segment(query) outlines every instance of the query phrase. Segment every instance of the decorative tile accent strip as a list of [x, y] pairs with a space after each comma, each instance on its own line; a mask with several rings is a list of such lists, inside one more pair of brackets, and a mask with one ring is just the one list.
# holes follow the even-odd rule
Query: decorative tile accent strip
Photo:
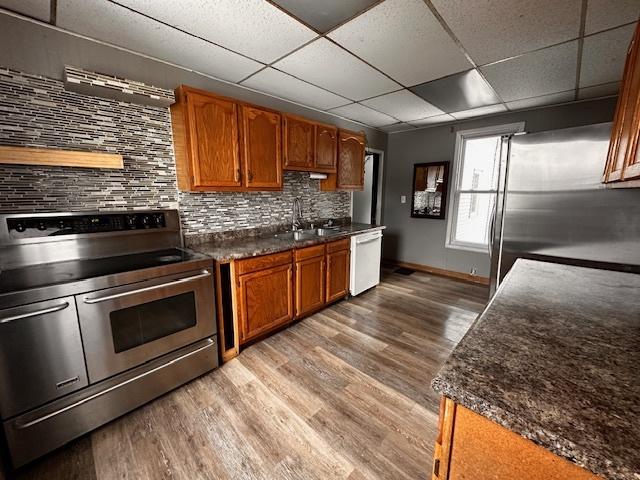
[[79, 93], [146, 105], [167, 107], [176, 101], [174, 93], [170, 90], [144, 84], [144, 83], [86, 70], [66, 65], [64, 75], [65, 89]]
[[212, 233], [285, 224], [290, 224], [293, 199], [298, 195], [302, 199], [304, 219], [309, 221], [321, 218], [341, 218], [350, 216], [350, 194], [346, 192], [319, 192], [319, 181], [310, 179], [307, 173], [285, 172], [283, 192], [217, 193], [195, 193], [177, 192], [170, 117], [168, 108], [144, 106], [89, 96], [65, 90], [61, 81], [0, 68], [0, 144], [121, 153], [124, 158], [124, 170], [99, 170], [64, 167], [42, 167], [15, 165], [0, 165], [0, 212], [26, 212], [152, 208], [175, 208], [178, 201], [185, 233]]

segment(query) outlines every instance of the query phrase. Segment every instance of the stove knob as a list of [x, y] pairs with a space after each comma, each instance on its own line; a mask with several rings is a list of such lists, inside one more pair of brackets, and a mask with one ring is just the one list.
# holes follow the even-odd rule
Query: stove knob
[[47, 229], [45, 222], [41, 221], [42, 222], [38, 222], [37, 226], [38, 230], [43, 231]]
[[131, 228], [135, 228], [136, 224], [136, 216], [134, 215], [128, 215], [126, 218], [126, 222], [128, 227]]
[[16, 223], [14, 228], [15, 228], [16, 231], [21, 233], [25, 231], [26, 229], [26, 228], [25, 224], [21, 223]]
[[60, 220], [58, 223], [58, 228], [61, 229], [65, 229], [66, 227], [66, 225], [64, 221]]
[[162, 214], [155, 214], [153, 218], [153, 222], [156, 227], [162, 227], [164, 223], [164, 219]]
[[142, 223], [145, 228], [150, 228], [151, 226], [151, 219], [149, 215], [143, 215], [142, 219]]

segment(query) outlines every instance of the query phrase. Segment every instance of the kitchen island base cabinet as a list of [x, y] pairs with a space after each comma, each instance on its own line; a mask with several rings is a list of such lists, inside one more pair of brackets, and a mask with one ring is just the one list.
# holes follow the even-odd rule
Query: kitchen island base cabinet
[[432, 480], [561, 480], [597, 480], [601, 478], [574, 464], [550, 452], [519, 435], [462, 406], [447, 398], [443, 397], [441, 401], [438, 438], [435, 447]]
[[236, 288], [236, 305], [240, 336], [240, 343], [244, 343], [290, 322], [293, 318], [293, 266], [290, 252], [281, 253], [238, 261], [235, 267], [237, 277]]

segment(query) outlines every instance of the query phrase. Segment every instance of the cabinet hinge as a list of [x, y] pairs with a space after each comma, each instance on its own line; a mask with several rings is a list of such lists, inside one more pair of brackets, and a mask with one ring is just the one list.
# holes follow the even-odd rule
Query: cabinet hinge
[[440, 459], [435, 459], [434, 462], [433, 472], [434, 476], [438, 477], [439, 475]]

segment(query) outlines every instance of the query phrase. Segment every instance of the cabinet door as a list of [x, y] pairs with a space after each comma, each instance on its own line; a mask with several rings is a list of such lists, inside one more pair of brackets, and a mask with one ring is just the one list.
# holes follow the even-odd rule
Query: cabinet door
[[293, 269], [292, 264], [287, 264], [242, 275], [238, 279], [239, 284], [238, 295], [241, 342], [244, 342], [287, 323], [293, 318], [293, 300], [292, 281]]
[[242, 154], [245, 177], [245, 184], [248, 188], [263, 189], [282, 189], [281, 137], [281, 119], [280, 114], [244, 104], [241, 108], [242, 142]]
[[296, 307], [296, 317], [301, 317], [322, 307], [325, 302], [325, 259], [324, 255], [295, 262], [296, 263], [295, 271]]
[[338, 156], [337, 185], [337, 189], [362, 190], [364, 187], [364, 161], [365, 149], [364, 138], [362, 135], [344, 131], [339, 131], [338, 138]]
[[284, 117], [284, 168], [290, 170], [300, 170], [305, 171], [312, 170], [314, 166], [314, 124], [299, 118], [288, 115]]
[[343, 298], [348, 294], [349, 288], [349, 273], [350, 253], [348, 249], [327, 253], [326, 280], [327, 284], [326, 289], [326, 302], [328, 303]]
[[325, 171], [331, 173], [336, 173], [337, 151], [337, 128], [329, 125], [317, 124], [316, 126], [315, 145], [315, 168], [319, 171]]
[[237, 104], [233, 102], [215, 97], [189, 92], [187, 98], [191, 156], [193, 165], [193, 186], [197, 188], [208, 187], [241, 187], [240, 161], [239, 154]]
[[640, 26], [636, 26], [636, 31], [628, 50], [623, 79], [616, 110], [605, 171], [605, 181], [607, 182], [640, 178], [640, 159], [638, 155], [640, 128]]

